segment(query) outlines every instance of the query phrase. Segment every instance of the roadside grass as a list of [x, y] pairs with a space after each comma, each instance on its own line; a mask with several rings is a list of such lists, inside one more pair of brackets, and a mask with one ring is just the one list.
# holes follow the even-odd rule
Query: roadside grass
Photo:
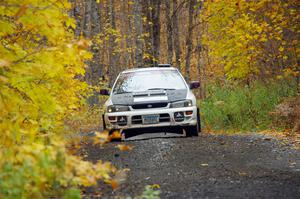
[[285, 81], [283, 80], [277, 83], [273, 82], [269, 83], [255, 82], [249, 86], [245, 85], [232, 84], [230, 83], [223, 85], [209, 85], [206, 91], [207, 95], [205, 99], [199, 102], [199, 106], [201, 107], [201, 112], [203, 127], [208, 131], [219, 131], [228, 133], [233, 132], [250, 132], [262, 131], [268, 129], [274, 129], [283, 130], [286, 126], [277, 122], [274, 127], [275, 117], [270, 112], [274, 110], [277, 105], [287, 98], [296, 96], [297, 92], [297, 84], [293, 81]]

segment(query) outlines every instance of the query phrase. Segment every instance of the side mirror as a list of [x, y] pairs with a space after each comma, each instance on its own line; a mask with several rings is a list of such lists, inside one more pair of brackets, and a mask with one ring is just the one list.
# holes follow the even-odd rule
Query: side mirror
[[109, 93], [110, 95], [109, 90], [105, 89], [101, 89], [100, 91], [100, 95], [109, 95]]
[[195, 89], [200, 87], [200, 82], [198, 81], [191, 81], [189, 85], [190, 87], [190, 89]]

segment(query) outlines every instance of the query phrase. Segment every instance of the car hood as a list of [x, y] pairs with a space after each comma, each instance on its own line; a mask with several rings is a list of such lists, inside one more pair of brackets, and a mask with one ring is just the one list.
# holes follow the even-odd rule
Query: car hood
[[186, 89], [181, 89], [179, 90], [154, 90], [142, 92], [127, 93], [121, 94], [112, 94], [111, 96], [111, 100], [114, 105], [129, 105], [138, 104], [149, 103], [170, 102], [177, 101], [186, 99], [188, 90]]

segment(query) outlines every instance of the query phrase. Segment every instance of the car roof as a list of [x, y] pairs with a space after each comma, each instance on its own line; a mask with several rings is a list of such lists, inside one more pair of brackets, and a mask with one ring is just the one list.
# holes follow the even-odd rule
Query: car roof
[[172, 67], [148, 67], [146, 68], [134, 68], [123, 71], [122, 73], [126, 73], [137, 72], [150, 71], [154, 71], [167, 70], [172, 71], [177, 70], [176, 68]]

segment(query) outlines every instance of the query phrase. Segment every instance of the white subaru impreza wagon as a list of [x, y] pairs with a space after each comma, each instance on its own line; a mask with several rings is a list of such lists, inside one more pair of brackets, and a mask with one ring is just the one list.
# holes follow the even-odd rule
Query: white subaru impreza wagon
[[158, 67], [132, 69], [121, 72], [118, 76], [112, 88], [111, 92], [105, 89], [100, 90], [100, 94], [105, 95], [110, 95], [104, 106], [106, 111], [102, 116], [104, 128], [110, 131], [119, 130], [121, 131], [134, 129], [140, 131], [147, 130], [159, 132], [181, 132], [187, 136], [197, 136], [201, 130], [200, 125], [200, 119], [199, 110], [196, 104], [196, 99], [191, 90], [200, 87], [199, 81], [193, 81], [188, 85], [179, 71], [169, 65], [158, 65]]

